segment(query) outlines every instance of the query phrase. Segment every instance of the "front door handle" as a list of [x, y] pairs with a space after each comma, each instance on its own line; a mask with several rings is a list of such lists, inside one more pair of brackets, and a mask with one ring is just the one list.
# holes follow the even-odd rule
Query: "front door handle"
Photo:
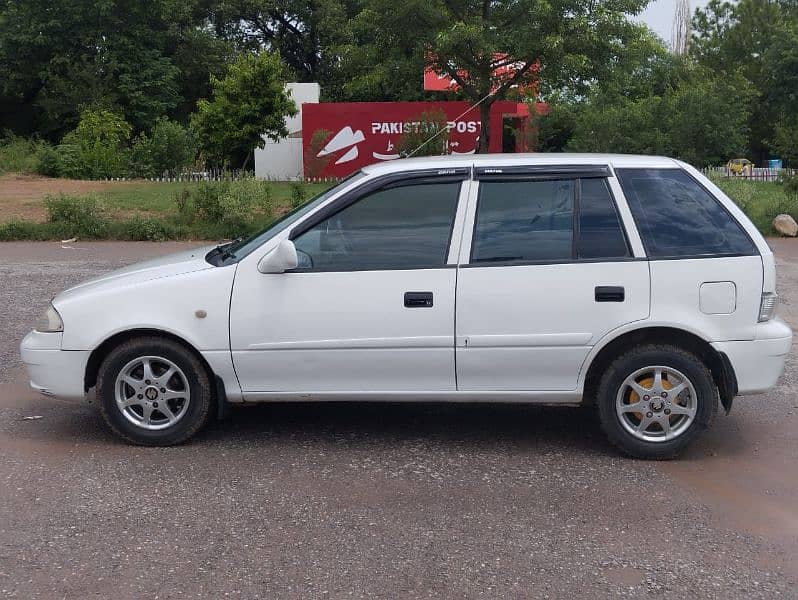
[[625, 298], [625, 289], [621, 286], [595, 286], [595, 302], [624, 302]]
[[404, 297], [404, 306], [409, 308], [420, 307], [433, 307], [433, 292], [405, 292]]

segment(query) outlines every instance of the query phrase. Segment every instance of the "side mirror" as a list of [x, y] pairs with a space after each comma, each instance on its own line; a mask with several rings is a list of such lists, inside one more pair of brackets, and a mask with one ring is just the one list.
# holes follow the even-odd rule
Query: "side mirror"
[[281, 273], [296, 268], [298, 264], [297, 252], [294, 243], [286, 239], [281, 241], [278, 245], [263, 257], [258, 264], [258, 272], [265, 274], [274, 274]]

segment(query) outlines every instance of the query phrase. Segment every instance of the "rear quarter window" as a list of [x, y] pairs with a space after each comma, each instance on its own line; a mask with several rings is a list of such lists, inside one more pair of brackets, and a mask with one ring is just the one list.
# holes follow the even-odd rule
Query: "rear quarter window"
[[711, 194], [681, 169], [617, 169], [616, 173], [636, 223], [649, 258], [663, 258], [692, 256], [749, 255], [757, 253], [753, 243], [739, 224]]

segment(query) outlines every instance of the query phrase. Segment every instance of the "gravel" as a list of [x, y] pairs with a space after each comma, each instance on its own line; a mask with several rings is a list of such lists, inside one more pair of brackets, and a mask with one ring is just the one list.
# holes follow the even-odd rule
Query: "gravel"
[[[0, 597], [25, 598], [599, 598], [798, 598], [795, 560], [798, 513], [793, 501], [798, 490], [795, 414], [795, 363], [791, 361], [782, 386], [754, 403], [739, 402], [681, 461], [664, 464], [624, 459], [608, 445], [589, 410], [506, 405], [378, 404], [359, 403], [279, 404], [238, 409], [185, 446], [163, 449], [130, 447], [110, 436], [92, 407], [36, 396], [27, 389], [19, 369], [17, 344], [56, 290], [129, 261], [172, 250], [176, 245], [105, 244], [67, 252], [55, 244], [0, 244], [0, 297], [6, 316], [0, 340]], [[750, 517], [760, 513], [766, 525]]]

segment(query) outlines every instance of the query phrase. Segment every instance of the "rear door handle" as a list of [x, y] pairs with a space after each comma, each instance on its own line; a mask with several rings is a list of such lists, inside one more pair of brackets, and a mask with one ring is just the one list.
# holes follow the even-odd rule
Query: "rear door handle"
[[595, 286], [595, 302], [624, 302], [625, 298], [625, 289], [621, 286]]
[[433, 292], [405, 292], [404, 297], [404, 306], [409, 308], [418, 307], [433, 307]]

